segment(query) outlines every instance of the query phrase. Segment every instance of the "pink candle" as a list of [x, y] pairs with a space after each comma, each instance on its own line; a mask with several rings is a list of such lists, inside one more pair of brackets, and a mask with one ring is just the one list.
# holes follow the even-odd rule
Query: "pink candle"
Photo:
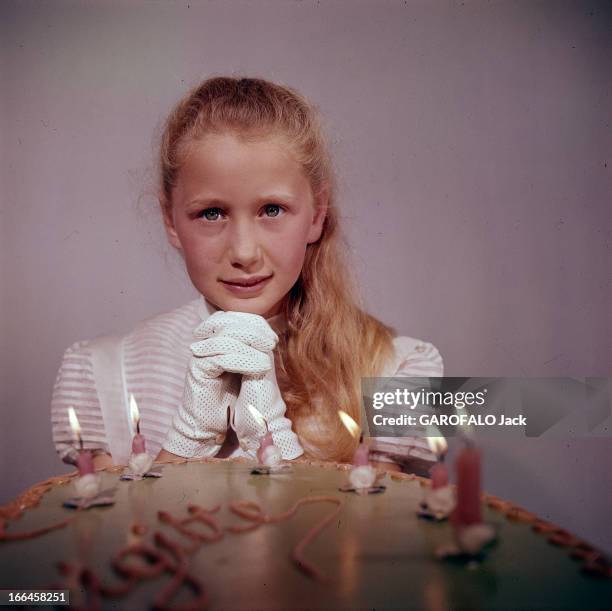
[[132, 454], [141, 454], [146, 453], [145, 440], [144, 436], [140, 432], [140, 416], [138, 407], [134, 395], [130, 394], [129, 400], [130, 404], [130, 411], [132, 422], [136, 430], [136, 433], [133, 438], [132, 443]]
[[365, 443], [361, 442], [358, 447], [354, 454], [353, 459], [353, 466], [357, 467], [362, 466], [367, 466], [369, 463], [369, 447]]
[[77, 466], [80, 477], [88, 474], [94, 473], [94, 469], [92, 453], [86, 450], [80, 450], [78, 454], [77, 461]]
[[482, 522], [481, 505], [480, 476], [480, 451], [474, 447], [470, 446], [466, 446], [460, 453], [456, 462], [457, 486], [457, 504], [451, 518], [453, 523], [456, 527], [468, 526], [474, 524]]
[[257, 452], [257, 457], [260, 462], [263, 462], [263, 454], [266, 448], [274, 445], [272, 434], [269, 430], [261, 439], [259, 448]]
[[446, 466], [443, 462], [438, 462], [430, 469], [431, 479], [431, 488], [434, 489], [444, 487], [448, 485], [448, 470]]
[[142, 434], [138, 433], [133, 437], [132, 444], [132, 454], [138, 454], [145, 453], [146, 451], [145, 437]]

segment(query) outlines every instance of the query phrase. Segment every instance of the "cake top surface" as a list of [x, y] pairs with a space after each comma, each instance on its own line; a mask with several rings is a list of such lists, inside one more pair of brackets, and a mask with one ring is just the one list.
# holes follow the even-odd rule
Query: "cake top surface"
[[[155, 533], [160, 533], [168, 540], [191, 550], [185, 557], [189, 574], [196, 576], [205, 589], [211, 608], [366, 607], [414, 607], [426, 609], [554, 606], [558, 608], [579, 608], [611, 596], [612, 581], [587, 576], [569, 555], [532, 530], [529, 521], [509, 521], [503, 512], [486, 507], [483, 518], [498, 528], [499, 542], [483, 562], [475, 566], [441, 561], [435, 557], [435, 548], [452, 540], [452, 525], [421, 520], [416, 515], [424, 491], [419, 478], [385, 477], [386, 492], [364, 496], [338, 491], [348, 477], [343, 467], [293, 463], [291, 473], [268, 476], [250, 474], [252, 464], [224, 459], [165, 465], [163, 478], [120, 483], [116, 473], [103, 472], [104, 485], [115, 488], [115, 505], [74, 512], [61, 506], [74, 493], [71, 483], [51, 487], [36, 507], [25, 511], [22, 517], [11, 524], [8, 532], [24, 532], [72, 517], [69, 525], [32, 539], [0, 542], [0, 589], [48, 587], [70, 578], [58, 572], [58, 562], [90, 566], [97, 579], [109, 588], [125, 584], [125, 577], [118, 576], [111, 561], [130, 544], [156, 548]], [[104, 607], [146, 608], [173, 578], [170, 571], [150, 579], [142, 579], [121, 598], [103, 598]], [[300, 505], [290, 517], [238, 533], [227, 529], [252, 525], [231, 510], [231, 504], [241, 501], [257, 504], [265, 515], [279, 517], [302, 499], [315, 497], [320, 499]], [[311, 579], [292, 562], [292, 551], [312, 527], [333, 514], [331, 521], [302, 551], [304, 558], [323, 574], [325, 581]], [[188, 519], [190, 504], [210, 510], [221, 505], [206, 521], [189, 523], [190, 531], [218, 540], [206, 541], [182, 534], [168, 521]], [[124, 557], [123, 565], [147, 567], [142, 556]], [[174, 601], [187, 602], [192, 594], [188, 588], [181, 588]], [[134, 524], [147, 529], [137, 537], [134, 533]], [[253, 513], [255, 505], [242, 505]]]

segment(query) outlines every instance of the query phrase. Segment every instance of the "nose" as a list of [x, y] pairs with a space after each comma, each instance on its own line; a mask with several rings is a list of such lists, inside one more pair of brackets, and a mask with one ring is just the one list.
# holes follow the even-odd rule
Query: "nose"
[[228, 251], [230, 262], [232, 266], [247, 271], [254, 271], [261, 260], [261, 249], [256, 229], [250, 223], [237, 221], [234, 225], [233, 230], [230, 234]]

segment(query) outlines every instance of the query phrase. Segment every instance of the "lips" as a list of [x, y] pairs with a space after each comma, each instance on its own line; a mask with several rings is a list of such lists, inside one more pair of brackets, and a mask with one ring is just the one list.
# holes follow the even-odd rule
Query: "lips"
[[236, 278], [228, 280], [220, 280], [226, 291], [239, 298], [251, 298], [262, 294], [266, 287], [272, 279], [273, 275], [267, 276], [255, 276], [247, 278]]
[[271, 274], [270, 276], [257, 276], [249, 278], [238, 279], [224, 280], [220, 280], [224, 283], [234, 286], [247, 287], [252, 287], [269, 278], [271, 278]]

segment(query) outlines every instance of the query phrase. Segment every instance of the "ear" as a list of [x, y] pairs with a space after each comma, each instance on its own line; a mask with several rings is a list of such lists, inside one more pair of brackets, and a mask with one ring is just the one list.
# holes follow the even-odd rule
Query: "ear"
[[315, 208], [310, 229], [309, 230], [307, 243], [309, 244], [317, 242], [321, 237], [325, 219], [326, 218], [329, 205], [329, 190], [328, 185], [324, 185], [320, 190], [314, 202]]
[[167, 237], [170, 244], [179, 250], [181, 250], [182, 246], [176, 229], [171, 206], [167, 205], [164, 199], [160, 197], [160, 205]]

